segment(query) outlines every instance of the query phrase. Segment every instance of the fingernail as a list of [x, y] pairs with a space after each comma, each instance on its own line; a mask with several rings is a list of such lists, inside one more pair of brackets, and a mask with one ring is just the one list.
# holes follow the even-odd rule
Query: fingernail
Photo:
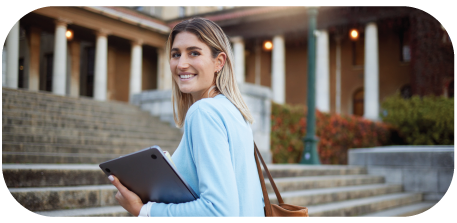
[[109, 176], [108, 177], [108, 178], [111, 182], [114, 181], [114, 177], [111, 175]]

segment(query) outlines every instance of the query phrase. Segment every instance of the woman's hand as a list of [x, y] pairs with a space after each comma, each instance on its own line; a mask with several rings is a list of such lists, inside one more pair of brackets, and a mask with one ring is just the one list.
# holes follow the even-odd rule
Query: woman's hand
[[117, 177], [111, 175], [108, 177], [111, 182], [118, 190], [117, 194], [115, 196], [116, 199], [120, 205], [130, 213], [135, 216], [138, 216], [143, 205], [143, 204], [139, 196], [134, 193], [121, 184]]

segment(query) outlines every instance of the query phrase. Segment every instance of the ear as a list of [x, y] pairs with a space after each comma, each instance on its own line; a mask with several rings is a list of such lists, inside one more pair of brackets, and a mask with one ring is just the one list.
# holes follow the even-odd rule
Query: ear
[[223, 52], [221, 52], [216, 58], [215, 63], [216, 61], [216, 67], [215, 65], [216, 69], [215, 72], [220, 71], [223, 67], [225, 64], [227, 57], [227, 55]]

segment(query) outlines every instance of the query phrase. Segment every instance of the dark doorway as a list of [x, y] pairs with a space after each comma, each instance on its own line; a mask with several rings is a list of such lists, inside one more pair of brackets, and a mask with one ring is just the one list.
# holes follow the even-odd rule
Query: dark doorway
[[363, 88], [359, 88], [358, 91], [357, 89], [353, 95], [353, 114], [359, 116], [363, 116], [364, 114], [364, 90]]
[[19, 68], [18, 75], [18, 88], [24, 88], [24, 60], [25, 59], [21, 58], [19, 60], [19, 65], [18, 70]]
[[43, 90], [47, 91], [52, 92], [52, 86], [53, 68], [53, 54], [46, 54], [45, 57], [45, 89]]
[[93, 97], [94, 81], [95, 58], [95, 47], [90, 46], [92, 47], [87, 47], [84, 49], [84, 53], [82, 62], [82, 66], [80, 80], [80, 95], [82, 96]]

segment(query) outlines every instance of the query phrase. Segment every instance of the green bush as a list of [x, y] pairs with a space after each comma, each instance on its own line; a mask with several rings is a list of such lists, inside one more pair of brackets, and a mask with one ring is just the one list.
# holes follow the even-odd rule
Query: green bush
[[410, 99], [404, 99], [399, 95], [395, 95], [384, 100], [381, 107], [386, 111], [382, 113], [384, 123], [389, 123], [398, 129], [398, 132], [401, 138], [409, 145], [454, 145], [454, 99], [434, 96], [426, 96], [424, 97], [414, 96]]
[[[386, 145], [390, 143], [390, 130], [389, 126], [379, 122], [374, 122], [357, 116], [332, 114], [324, 113], [316, 111], [316, 134], [319, 138], [318, 147], [318, 151], [320, 158], [321, 164], [347, 164], [347, 152], [349, 148], [359, 148]], [[272, 103], [271, 127], [271, 147], [274, 163], [299, 163], [304, 149], [302, 140], [306, 134], [306, 107], [302, 105], [295, 106]]]

